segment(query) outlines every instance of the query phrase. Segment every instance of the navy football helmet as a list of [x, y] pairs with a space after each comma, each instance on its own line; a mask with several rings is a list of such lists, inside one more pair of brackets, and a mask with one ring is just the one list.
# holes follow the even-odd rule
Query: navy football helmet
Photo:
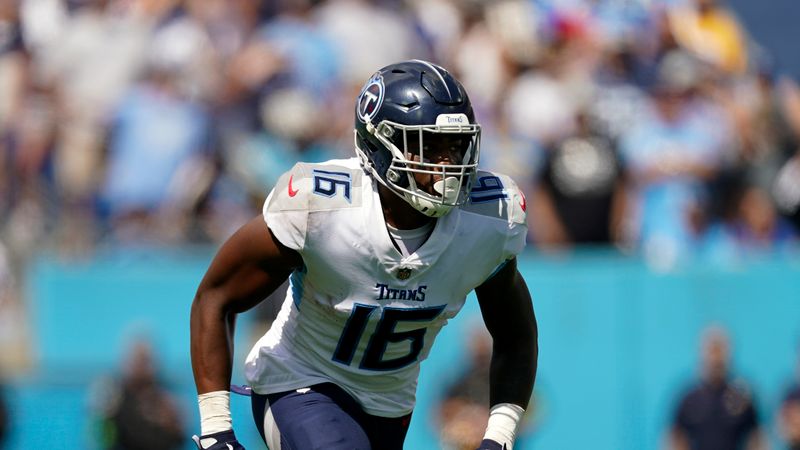
[[[356, 103], [355, 133], [355, 147], [365, 169], [377, 180], [424, 214], [433, 217], [441, 217], [468, 199], [470, 187], [477, 168], [479, 156], [480, 126], [476, 124], [470, 101], [461, 83], [444, 69], [425, 61], [412, 60], [386, 66], [374, 74], [363, 87]], [[430, 175], [434, 181], [427, 191], [415, 180], [414, 173]]]

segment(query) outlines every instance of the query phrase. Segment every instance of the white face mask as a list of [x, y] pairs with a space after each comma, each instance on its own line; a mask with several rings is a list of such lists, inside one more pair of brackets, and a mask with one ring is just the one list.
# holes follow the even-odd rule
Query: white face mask
[[[464, 120], [458, 121], [451, 118], [450, 123], [434, 125], [410, 126], [383, 121], [376, 127], [368, 125], [367, 129], [393, 154], [385, 179], [375, 174], [381, 182], [404, 199], [416, 209], [426, 215], [433, 217], [442, 217], [454, 208], [466, 202], [473, 177], [477, 168], [479, 154], [480, 126], [476, 124], [469, 124], [464, 115]], [[453, 148], [451, 156], [447, 158], [447, 162], [431, 162], [430, 157], [435, 151], [429, 147], [431, 140], [442, 140], [449, 135], [462, 148]], [[428, 192], [418, 186], [415, 173], [439, 178], [432, 186], [434, 192]], [[365, 154], [356, 146], [359, 154], [367, 167], [371, 167]]]

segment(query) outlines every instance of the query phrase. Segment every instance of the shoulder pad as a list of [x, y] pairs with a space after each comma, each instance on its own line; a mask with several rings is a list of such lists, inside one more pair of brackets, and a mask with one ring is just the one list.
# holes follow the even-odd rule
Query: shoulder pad
[[302, 210], [309, 211], [347, 208], [360, 205], [361, 199], [361, 187], [363, 171], [360, 167], [353, 168], [351, 164], [347, 164], [348, 160], [337, 160], [324, 163], [298, 163], [290, 170], [282, 175], [274, 187], [268, 207], [271, 210], [294, 211]]
[[470, 199], [461, 209], [472, 213], [504, 220], [511, 223], [526, 224], [526, 200], [524, 195], [513, 180], [506, 175], [485, 171], [478, 171], [475, 181], [470, 192]]

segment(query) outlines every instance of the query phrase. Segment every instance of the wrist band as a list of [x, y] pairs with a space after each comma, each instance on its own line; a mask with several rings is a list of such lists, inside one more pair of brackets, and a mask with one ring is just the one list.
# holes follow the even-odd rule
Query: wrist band
[[232, 421], [230, 413], [230, 395], [228, 391], [215, 391], [198, 395], [198, 401], [201, 425], [201, 436], [233, 429], [232, 428]]
[[493, 440], [505, 446], [508, 450], [512, 450], [517, 428], [524, 412], [523, 408], [517, 405], [509, 403], [501, 403], [492, 407], [490, 411], [487, 427], [484, 438]]

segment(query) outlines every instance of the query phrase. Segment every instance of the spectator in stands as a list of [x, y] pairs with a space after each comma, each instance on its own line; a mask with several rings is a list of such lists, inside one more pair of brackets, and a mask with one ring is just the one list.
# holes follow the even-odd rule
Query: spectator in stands
[[332, 144], [326, 141], [325, 112], [325, 105], [320, 97], [305, 89], [298, 87], [286, 87], [273, 91], [263, 96], [260, 107], [260, 114], [263, 125], [260, 130], [249, 135], [227, 155], [229, 167], [251, 191], [261, 193], [274, 186], [281, 174], [288, 170], [301, 158], [305, 161], [318, 162], [342, 156]]
[[[83, 2], [74, 2], [72, 10], [58, 10], [60, 14], [52, 19], [55, 23], [41, 25], [57, 28], [35, 57], [38, 65], [35, 75], [49, 86], [58, 112], [55, 145], [52, 151], [54, 160], [53, 169], [55, 182], [62, 207], [57, 209], [63, 241], [94, 240], [94, 202], [104, 169], [104, 147], [109, 118], [131, 85], [137, 78], [150, 53], [148, 45], [155, 27], [171, 12], [175, 2], [149, 2], [138, 0], [123, 4], [106, 0], [92, 0]], [[150, 132], [140, 136], [151, 136], [156, 133]]]
[[126, 95], [115, 115], [109, 145], [106, 177], [101, 189], [105, 210], [111, 222], [114, 238], [121, 242], [171, 241], [185, 236], [191, 211], [211, 183], [213, 172], [210, 166], [207, 131], [209, 123], [208, 113], [204, 107], [186, 96], [179, 88], [176, 69], [165, 61], [151, 61], [145, 78]]
[[739, 262], [758, 254], [770, 254], [776, 251], [785, 251], [796, 247], [798, 235], [793, 226], [784, 218], [779, 215], [767, 191], [755, 184], [742, 179], [726, 194], [730, 202], [730, 210], [721, 221], [712, 225], [706, 234], [705, 250], [712, 259], [721, 262]]
[[[453, 25], [460, 28], [459, 34], [448, 43], [448, 55], [455, 69], [461, 76], [465, 86], [471, 94], [470, 98], [478, 114], [486, 124], [492, 121], [506, 90], [514, 83], [520, 69], [532, 65], [542, 52], [541, 31], [538, 23], [541, 16], [534, 2], [519, 0], [498, 2], [450, 2], [459, 9], [460, 20]], [[423, 24], [429, 23], [428, 33], [442, 33], [442, 23], [454, 22], [453, 17], [449, 19], [431, 17], [428, 6], [429, 2], [417, 1], [420, 6], [418, 14]]]
[[208, 8], [208, 2], [203, 8], [203, 2], [196, 0], [186, 0], [183, 5], [170, 14], [152, 31], [148, 49], [147, 60], [151, 66], [169, 67], [176, 79], [176, 89], [189, 99], [212, 103], [220, 90], [222, 79], [222, 72], [218, 70], [221, 65], [221, 49], [215, 47], [214, 36], [210, 30], [212, 26], [206, 22], [208, 11], [215, 8]]
[[580, 76], [574, 76], [574, 68], [565, 62], [566, 57], [555, 49], [551, 49], [547, 56], [542, 59], [535, 69], [522, 70], [508, 83], [500, 106], [508, 123], [508, 131], [521, 136], [542, 146], [547, 146], [572, 134], [575, 130], [575, 117], [583, 99], [577, 96], [586, 92], [586, 86]]
[[638, 49], [634, 43], [625, 41], [610, 45], [606, 50], [601, 61], [593, 75], [593, 93], [583, 108], [593, 130], [616, 140], [621, 135], [631, 128], [636, 126], [637, 121], [645, 114], [650, 106], [650, 99], [647, 93], [640, 85], [647, 76], [650, 64], [645, 64], [637, 54]]
[[[800, 450], [800, 384], [795, 376], [795, 380], [783, 395], [778, 417], [778, 422], [780, 434], [786, 445], [788, 450]], [[800, 370], [800, 367], [795, 368]]]
[[792, 153], [780, 168], [775, 176], [772, 192], [779, 210], [782, 215], [791, 221], [800, 232], [800, 83], [793, 79], [787, 78], [780, 83], [778, 94], [782, 100], [781, 105], [787, 125], [793, 139]]
[[9, 1], [0, 1], [0, 219], [0, 234], [4, 234], [10, 251], [15, 255], [27, 256], [34, 250], [46, 228], [43, 206], [53, 194], [47, 187], [47, 162], [50, 149], [52, 116], [49, 103], [33, 85], [31, 78], [33, 71], [28, 47], [24, 35], [19, 2]]
[[181, 412], [172, 396], [166, 391], [158, 377], [153, 354], [149, 344], [141, 341], [135, 343], [125, 362], [124, 372], [120, 380], [104, 390], [103, 399], [95, 399], [96, 403], [105, 399], [106, 403], [98, 404], [102, 432], [101, 437], [101, 447], [111, 450], [160, 449], [166, 450], [183, 448], [187, 441]]
[[607, 136], [593, 129], [585, 113], [580, 113], [577, 120], [578, 130], [575, 134], [556, 143], [547, 150], [541, 180], [530, 202], [532, 210], [531, 219], [533, 223], [531, 229], [538, 244], [546, 246], [577, 244], [602, 244], [612, 242], [612, 237], [620, 234], [616, 230], [622, 222], [624, 191], [614, 142]]
[[[426, 59], [428, 54], [421, 54], [426, 47], [422, 43], [418, 31], [413, 27], [411, 18], [379, 2], [360, 0], [329, 0], [319, 4], [316, 11], [318, 31], [329, 37], [340, 60], [341, 75], [344, 82], [353, 86], [361, 86], [362, 79], [372, 73], [375, 67], [381, 67], [392, 62], [416, 57]], [[400, 1], [393, 5], [402, 11]]]
[[256, 38], [264, 44], [271, 46], [283, 62], [280, 75], [299, 88], [310, 91], [316, 96], [329, 96], [339, 87], [339, 50], [333, 40], [323, 33], [316, 22], [311, 0], [278, 0], [279, 13], [263, 24], [256, 33]]
[[680, 43], [699, 57], [725, 72], [733, 74], [741, 74], [747, 69], [748, 59], [746, 34], [731, 10], [722, 4], [722, 0], [694, 0], [688, 5], [676, 8], [670, 13], [670, 22], [673, 32]]
[[780, 169], [775, 179], [772, 191], [778, 207], [782, 215], [791, 221], [794, 225], [796, 230], [800, 230], [800, 148], [797, 153], [784, 164]]
[[737, 128], [741, 137], [741, 149], [738, 164], [757, 185], [769, 190], [780, 167], [793, 155], [800, 144], [800, 128], [794, 130], [791, 109], [800, 109], [800, 104], [792, 105], [800, 100], [791, 80], [776, 74], [767, 56], [762, 56], [763, 60], [753, 76], [743, 77], [735, 84], [733, 91], [733, 102], [731, 110], [737, 111], [741, 119], [737, 121]]
[[673, 417], [670, 439], [671, 450], [761, 449], [765, 443], [750, 390], [744, 382], [733, 378], [730, 371], [730, 361], [731, 351], [729, 339], [725, 331], [718, 327], [710, 327], [705, 330], [701, 344], [701, 378], [680, 397], [677, 408]]
[[779, 420], [780, 432], [788, 450], [800, 450], [800, 388], [794, 387], [791, 391], [787, 392], [782, 401]]
[[[729, 147], [725, 130], [731, 129], [726, 117], [716, 105], [699, 95], [696, 88], [702, 79], [695, 59], [683, 52], [674, 52], [663, 58], [658, 71], [657, 80], [653, 90], [653, 108], [630, 130], [620, 137], [620, 151], [630, 190], [632, 213], [629, 218], [632, 224], [633, 240], [642, 248], [649, 263], [659, 270], [670, 270], [680, 261], [691, 255], [703, 223], [702, 213], [707, 192], [706, 183], [716, 175], [724, 159], [724, 151]], [[707, 123], [714, 123], [716, 127], [708, 127]]]
[[327, 114], [334, 95], [341, 86], [338, 49], [332, 39], [320, 32], [309, 0], [282, 0], [277, 3], [278, 13], [263, 25], [254, 36], [247, 51], [263, 53], [277, 62], [269, 71], [264, 71], [260, 80], [252, 85], [258, 89], [249, 98], [253, 108], [251, 116], [259, 120], [241, 134], [229, 147], [224, 156], [229, 168], [250, 191], [261, 195], [273, 187], [279, 176], [290, 168], [298, 160], [317, 162], [341, 156], [327, 141], [331, 130], [335, 130], [340, 118]]
[[0, 138], [4, 134], [9, 124], [13, 119], [22, 100], [23, 87], [26, 81], [27, 61], [21, 23], [19, 19], [19, 10], [17, 2], [3, 0], [0, 4], [0, 27], [3, 31], [0, 35]]

